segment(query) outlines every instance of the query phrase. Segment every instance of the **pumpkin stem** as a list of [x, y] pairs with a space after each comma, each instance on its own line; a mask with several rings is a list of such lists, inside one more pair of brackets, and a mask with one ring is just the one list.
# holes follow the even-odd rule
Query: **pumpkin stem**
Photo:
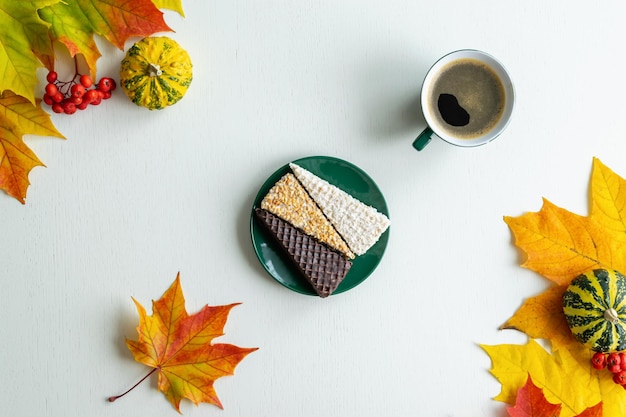
[[618, 314], [616, 310], [612, 308], [610, 308], [604, 311], [604, 319], [614, 324], [618, 323], [619, 322], [619, 318]]
[[151, 63], [149, 63], [148, 66], [148, 75], [152, 77], [159, 76], [162, 74], [162, 70], [161, 70], [159, 65]]

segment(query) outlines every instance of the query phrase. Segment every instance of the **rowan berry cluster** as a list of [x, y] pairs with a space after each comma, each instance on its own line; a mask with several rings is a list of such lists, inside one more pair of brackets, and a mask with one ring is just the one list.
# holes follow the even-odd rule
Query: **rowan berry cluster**
[[597, 352], [592, 356], [591, 361], [592, 367], [598, 370], [606, 369], [613, 374], [613, 381], [626, 389], [626, 352], [613, 352], [611, 353]]
[[47, 82], [43, 99], [46, 104], [50, 105], [53, 112], [58, 113], [72, 114], [79, 110], [83, 110], [89, 105], [99, 105], [101, 101], [110, 98], [113, 90], [117, 87], [113, 78], [103, 77], [95, 85], [90, 75], [76, 73], [72, 80], [68, 81], [59, 81], [57, 72], [51, 70], [46, 77]]

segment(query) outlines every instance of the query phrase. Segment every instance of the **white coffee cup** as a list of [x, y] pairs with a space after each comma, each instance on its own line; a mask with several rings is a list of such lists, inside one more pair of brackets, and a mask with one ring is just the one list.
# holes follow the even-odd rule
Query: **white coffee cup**
[[500, 135], [509, 124], [515, 104], [515, 94], [514, 87], [508, 72], [496, 58], [482, 51], [467, 49], [449, 53], [438, 60], [429, 70], [423, 82], [420, 96], [422, 110], [427, 126], [412, 144], [419, 152], [428, 144], [434, 135], [453, 145], [464, 147], [474, 147], [488, 143]]

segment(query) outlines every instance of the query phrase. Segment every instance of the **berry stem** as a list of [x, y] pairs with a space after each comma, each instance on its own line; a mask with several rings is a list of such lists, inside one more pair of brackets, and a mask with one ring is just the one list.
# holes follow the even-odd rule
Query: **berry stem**
[[75, 77], [79, 74], [79, 70], [78, 66], [79, 66], [78, 62], [78, 58], [76, 54], [74, 57], [75, 71]]
[[123, 393], [119, 395], [110, 397], [108, 399], [109, 402], [113, 402], [118, 399], [122, 397], [128, 393], [140, 384], [157, 370], [159, 368], [153, 368], [153, 369], [133, 386]]

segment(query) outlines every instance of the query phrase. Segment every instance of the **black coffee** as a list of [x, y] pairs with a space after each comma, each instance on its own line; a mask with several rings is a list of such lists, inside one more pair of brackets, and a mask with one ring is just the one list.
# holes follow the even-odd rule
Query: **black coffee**
[[505, 105], [505, 92], [502, 82], [494, 70], [484, 63], [475, 59], [465, 58], [453, 61], [442, 68], [432, 83], [429, 106], [437, 124], [437, 129], [441, 130], [447, 134], [462, 139], [469, 139], [481, 136], [493, 128], [501, 118]]

